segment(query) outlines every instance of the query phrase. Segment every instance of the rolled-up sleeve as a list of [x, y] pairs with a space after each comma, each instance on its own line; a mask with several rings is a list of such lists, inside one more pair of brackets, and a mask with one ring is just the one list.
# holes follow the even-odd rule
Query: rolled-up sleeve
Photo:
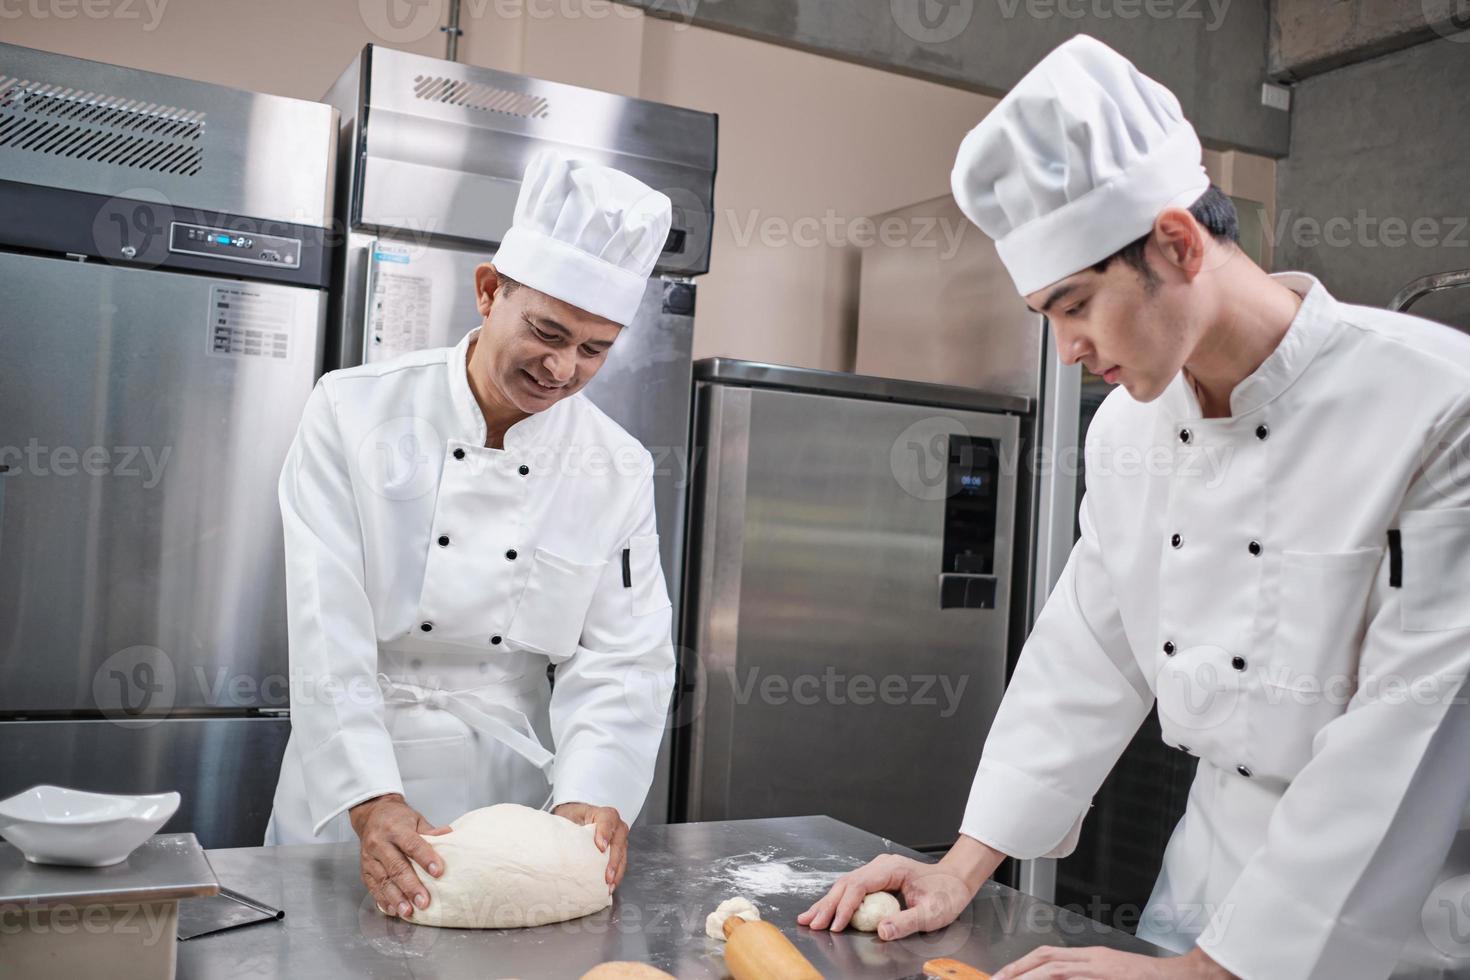
[[1154, 696], [1127, 642], [1111, 583], [1102, 560], [1087, 496], [1081, 505], [1081, 536], [1025, 644], [990, 731], [972, 786], [960, 832], [1015, 858], [1064, 857], [1075, 849], [1085, 815], [1097, 790], [1150, 710]]
[[292, 727], [307, 775], [306, 788], [314, 835], [345, 809], [374, 796], [403, 792], [391, 740], [383, 722], [383, 702], [376, 681], [378, 654], [372, 609], [364, 586], [363, 543], [349, 470], [330, 393], [325, 379], [313, 390], [279, 480], [278, 494], [284, 525], [287, 590]]
[[576, 653], [557, 666], [550, 715], [557, 756], [554, 769], [553, 804], [576, 802], [615, 808], [630, 826], [644, 807], [666, 723], [675, 670], [675, 655], [671, 640], [672, 608], [660, 560], [655, 518], [651, 459], [641, 477], [626, 534], [610, 559], [591, 602]]

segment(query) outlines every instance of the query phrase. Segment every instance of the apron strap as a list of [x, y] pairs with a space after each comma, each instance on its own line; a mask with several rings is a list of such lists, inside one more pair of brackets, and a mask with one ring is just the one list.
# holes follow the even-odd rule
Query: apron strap
[[491, 703], [474, 697], [474, 691], [448, 691], [395, 681], [384, 674], [379, 674], [377, 679], [386, 703], [422, 703], [445, 710], [473, 729], [500, 742], [541, 770], [551, 782], [555, 755], [543, 746], [525, 714], [508, 705]]

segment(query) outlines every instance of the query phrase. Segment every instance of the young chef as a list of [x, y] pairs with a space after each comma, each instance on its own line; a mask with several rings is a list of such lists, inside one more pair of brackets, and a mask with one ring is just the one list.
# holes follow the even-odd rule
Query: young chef
[[844, 928], [865, 892], [901, 889], [911, 906], [880, 925], [886, 940], [950, 923], [1004, 858], [1064, 857], [1073, 849], [1092, 796], [1156, 701], [1165, 742], [1200, 759], [1185, 814], [1173, 834], [1139, 934], [1184, 955], [1158, 961], [1096, 948], [1038, 949], [997, 974], [998, 980], [1085, 977], [1371, 978], [1444, 975], [1470, 967], [1442, 937], [1465, 935], [1467, 871], [1470, 726], [1462, 688], [1470, 655], [1470, 338], [1418, 318], [1339, 303], [1308, 274], [1266, 275], [1234, 244], [1234, 211], [1202, 172], [1200, 143], [1172, 95], [1098, 40], [1079, 35], [1052, 52], [964, 139], [952, 178], [957, 201], [996, 246], [1026, 304], [1049, 317], [1060, 354], [1117, 384], [1091, 423], [1080, 538], [1025, 647], [984, 749], [955, 847], [935, 866], [888, 855], [847, 876], [797, 921], [815, 928]]
[[418, 837], [474, 808], [505, 802], [542, 806], [577, 823], [595, 823], [613, 888], [624, 871], [627, 833], [648, 792], [673, 678], [670, 601], [659, 561], [650, 453], [580, 394], [636, 312], [671, 225], [670, 199], [620, 171], [543, 153], [525, 171], [511, 228], [491, 264], [478, 267], [473, 285], [483, 323], [452, 349], [434, 349], [326, 375], [313, 391], [279, 482], [286, 545], [293, 722], [265, 843], [361, 840], [362, 877], [381, 908], [408, 917], [429, 898], [408, 857], [436, 876], [443, 871], [434, 849]]

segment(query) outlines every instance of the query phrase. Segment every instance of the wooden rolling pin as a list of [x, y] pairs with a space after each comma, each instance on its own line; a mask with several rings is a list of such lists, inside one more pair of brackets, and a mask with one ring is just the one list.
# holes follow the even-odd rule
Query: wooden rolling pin
[[727, 941], [725, 956], [727, 967], [734, 980], [823, 980], [822, 976], [776, 926], [764, 921], [750, 921], [737, 916], [732, 916], [723, 923], [723, 931]]
[[923, 969], [923, 976], [927, 978], [936, 978], [936, 980], [990, 980], [989, 974], [956, 960], [950, 959], [936, 959], [925, 962]]

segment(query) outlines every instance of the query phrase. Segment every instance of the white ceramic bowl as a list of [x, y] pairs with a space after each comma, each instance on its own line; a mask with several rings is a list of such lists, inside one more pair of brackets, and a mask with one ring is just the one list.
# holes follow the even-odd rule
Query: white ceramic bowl
[[181, 800], [179, 792], [134, 796], [101, 794], [41, 784], [0, 802], [0, 835], [20, 850], [28, 860], [35, 863], [98, 867], [119, 863], [160, 828], [176, 812]]

